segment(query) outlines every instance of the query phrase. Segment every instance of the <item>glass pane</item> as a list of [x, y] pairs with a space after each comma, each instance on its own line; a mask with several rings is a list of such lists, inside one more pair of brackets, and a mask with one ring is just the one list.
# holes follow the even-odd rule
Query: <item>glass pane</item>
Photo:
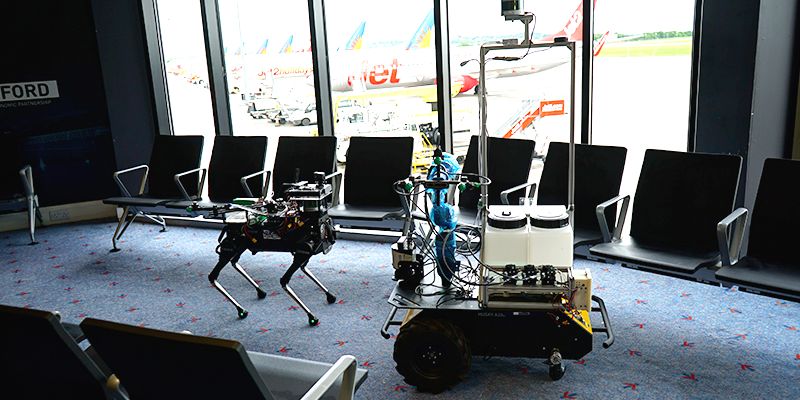
[[163, 54], [167, 76], [167, 87], [174, 135], [201, 135], [205, 137], [203, 166], [208, 164], [215, 132], [209, 83], [200, 2], [195, 0], [158, 0], [157, 5]]
[[633, 194], [646, 148], [687, 151], [689, 109], [690, 105], [692, 36], [695, 0], [678, 0], [667, 2], [652, 0], [609, 0], [598, 3], [595, 16], [596, 38], [609, 31], [601, 50], [594, 61], [593, 144], [623, 146], [628, 148], [626, 167], [621, 192]]
[[[433, 42], [433, 4], [431, 0], [407, 0], [399, 7], [397, 2], [368, 0], [327, 0], [325, 11], [327, 22], [335, 128], [339, 143], [338, 160], [344, 162], [349, 139], [354, 136], [409, 136], [415, 139], [414, 165], [417, 170], [425, 170], [430, 163], [433, 150], [439, 143], [437, 112], [435, 112], [436, 94], [435, 78], [436, 74], [435, 53]], [[375, 12], [379, 10], [391, 10], [391, 12]]]
[[284, 135], [300, 136], [317, 135], [317, 120], [308, 11], [307, 2], [284, 2], [257, 0], [231, 0], [219, 2], [219, 8], [225, 57], [233, 133], [239, 136], [269, 136], [267, 165], [273, 165], [278, 137]]
[[[481, 84], [485, 84], [487, 92], [487, 127], [489, 136], [535, 140], [537, 157], [531, 178], [538, 179], [542, 165], [541, 158], [545, 155], [549, 141], [568, 141], [570, 132], [570, 111], [573, 98], [575, 103], [575, 138], [580, 141], [580, 103], [581, 89], [580, 44], [578, 45], [575, 66], [576, 92], [570, 96], [571, 75], [570, 52], [564, 47], [493, 51], [487, 55], [486, 70], [486, 82], [478, 82], [480, 46], [487, 43], [500, 43], [505, 39], [514, 39], [521, 43], [525, 34], [523, 22], [505, 19], [501, 14], [500, 1], [462, 0], [450, 3], [450, 20], [452, 75], [463, 83], [461, 93], [453, 99], [454, 141], [456, 155], [462, 156], [466, 154], [471, 135], [479, 135], [479, 98], [477, 94]], [[525, 11], [535, 14], [530, 24], [530, 35], [535, 43], [552, 43], [555, 37], [566, 37], [572, 41], [580, 41], [582, 36], [582, 2], [578, 0], [556, 1], [525, 1]]]

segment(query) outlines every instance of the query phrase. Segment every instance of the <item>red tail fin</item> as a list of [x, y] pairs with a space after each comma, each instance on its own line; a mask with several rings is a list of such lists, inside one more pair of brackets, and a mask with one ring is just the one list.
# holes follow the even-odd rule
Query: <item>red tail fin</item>
[[606, 33], [602, 35], [602, 36], [595, 45], [594, 54], [595, 57], [599, 55], [603, 47], [606, 42], [609, 35], [610, 35], [610, 31], [607, 31]]
[[[583, 35], [583, 1], [580, 2], [577, 7], [565, 24], [565, 26], [558, 32], [542, 39], [542, 42], [552, 42], [555, 37], [567, 37], [569, 41], [573, 41], [578, 42], [582, 41]], [[596, 5], [597, 0], [593, 0], [593, 9]]]

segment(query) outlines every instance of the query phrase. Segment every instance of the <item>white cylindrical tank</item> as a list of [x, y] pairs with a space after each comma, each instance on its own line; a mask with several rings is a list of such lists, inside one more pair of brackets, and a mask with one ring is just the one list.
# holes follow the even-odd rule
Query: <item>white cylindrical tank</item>
[[524, 208], [520, 206], [491, 206], [489, 212], [481, 250], [481, 261], [485, 264], [492, 267], [503, 267], [510, 264], [521, 266], [527, 264], [528, 242], [528, 223]]
[[573, 229], [569, 222], [569, 215], [564, 206], [534, 206], [530, 210], [528, 237], [528, 248], [527, 263], [534, 265], [552, 265], [558, 267], [571, 267], [573, 263]]

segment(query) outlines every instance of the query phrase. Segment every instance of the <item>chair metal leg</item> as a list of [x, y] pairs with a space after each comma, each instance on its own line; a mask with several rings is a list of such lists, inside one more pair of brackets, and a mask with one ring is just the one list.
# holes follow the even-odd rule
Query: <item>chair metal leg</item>
[[159, 216], [155, 216], [146, 214], [141, 214], [143, 215], [147, 218], [156, 223], [160, 225], [162, 228], [160, 232], [165, 232], [167, 231], [166, 226], [166, 222], [163, 217]]
[[36, 217], [39, 221], [40, 224], [44, 224], [43, 218], [40, 209], [40, 207], [37, 194], [33, 196], [34, 201]]
[[[109, 252], [117, 252], [121, 250], [116, 246], [117, 239], [119, 239], [133, 220], [135, 216], [128, 221], [129, 206], [124, 206], [122, 214], [119, 219], [118, 224], [112, 237], [112, 248]], [[124, 228], [122, 227], [125, 223]]]
[[126, 223], [117, 237], [118, 241], [126, 231], [132, 222], [141, 214], [137, 213], [136, 213], [131, 215], [131, 217]]
[[29, 244], [34, 245], [38, 243], [35, 239], [35, 235], [36, 217], [38, 209], [36, 206], [36, 202], [33, 196], [29, 196], [27, 200], [28, 200], [28, 211], [29, 233], [31, 241]]

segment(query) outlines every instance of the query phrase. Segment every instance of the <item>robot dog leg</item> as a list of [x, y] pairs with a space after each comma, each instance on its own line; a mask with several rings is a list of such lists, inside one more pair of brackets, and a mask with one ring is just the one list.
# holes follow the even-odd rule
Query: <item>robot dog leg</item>
[[246, 318], [249, 312], [240, 305], [217, 280], [222, 269], [229, 263], [256, 289], [258, 298], [262, 299], [266, 297], [266, 294], [254, 280], [246, 272], [238, 262], [239, 258], [247, 248], [247, 244], [239, 240], [236, 240], [236, 236], [229, 235], [227, 229], [223, 229], [220, 242], [217, 251], [220, 259], [208, 277], [210, 283], [232, 303], [236, 308], [240, 319]]
[[289, 285], [291, 278], [296, 271], [300, 269], [321, 289], [325, 292], [328, 304], [330, 304], [336, 301], [336, 297], [307, 269], [307, 265], [314, 251], [312, 242], [304, 242], [294, 253], [293, 263], [281, 278], [280, 283], [282, 287], [291, 298], [307, 313], [309, 325], [314, 326], [318, 325], [319, 321], [312, 312], [303, 302], [292, 289]]

